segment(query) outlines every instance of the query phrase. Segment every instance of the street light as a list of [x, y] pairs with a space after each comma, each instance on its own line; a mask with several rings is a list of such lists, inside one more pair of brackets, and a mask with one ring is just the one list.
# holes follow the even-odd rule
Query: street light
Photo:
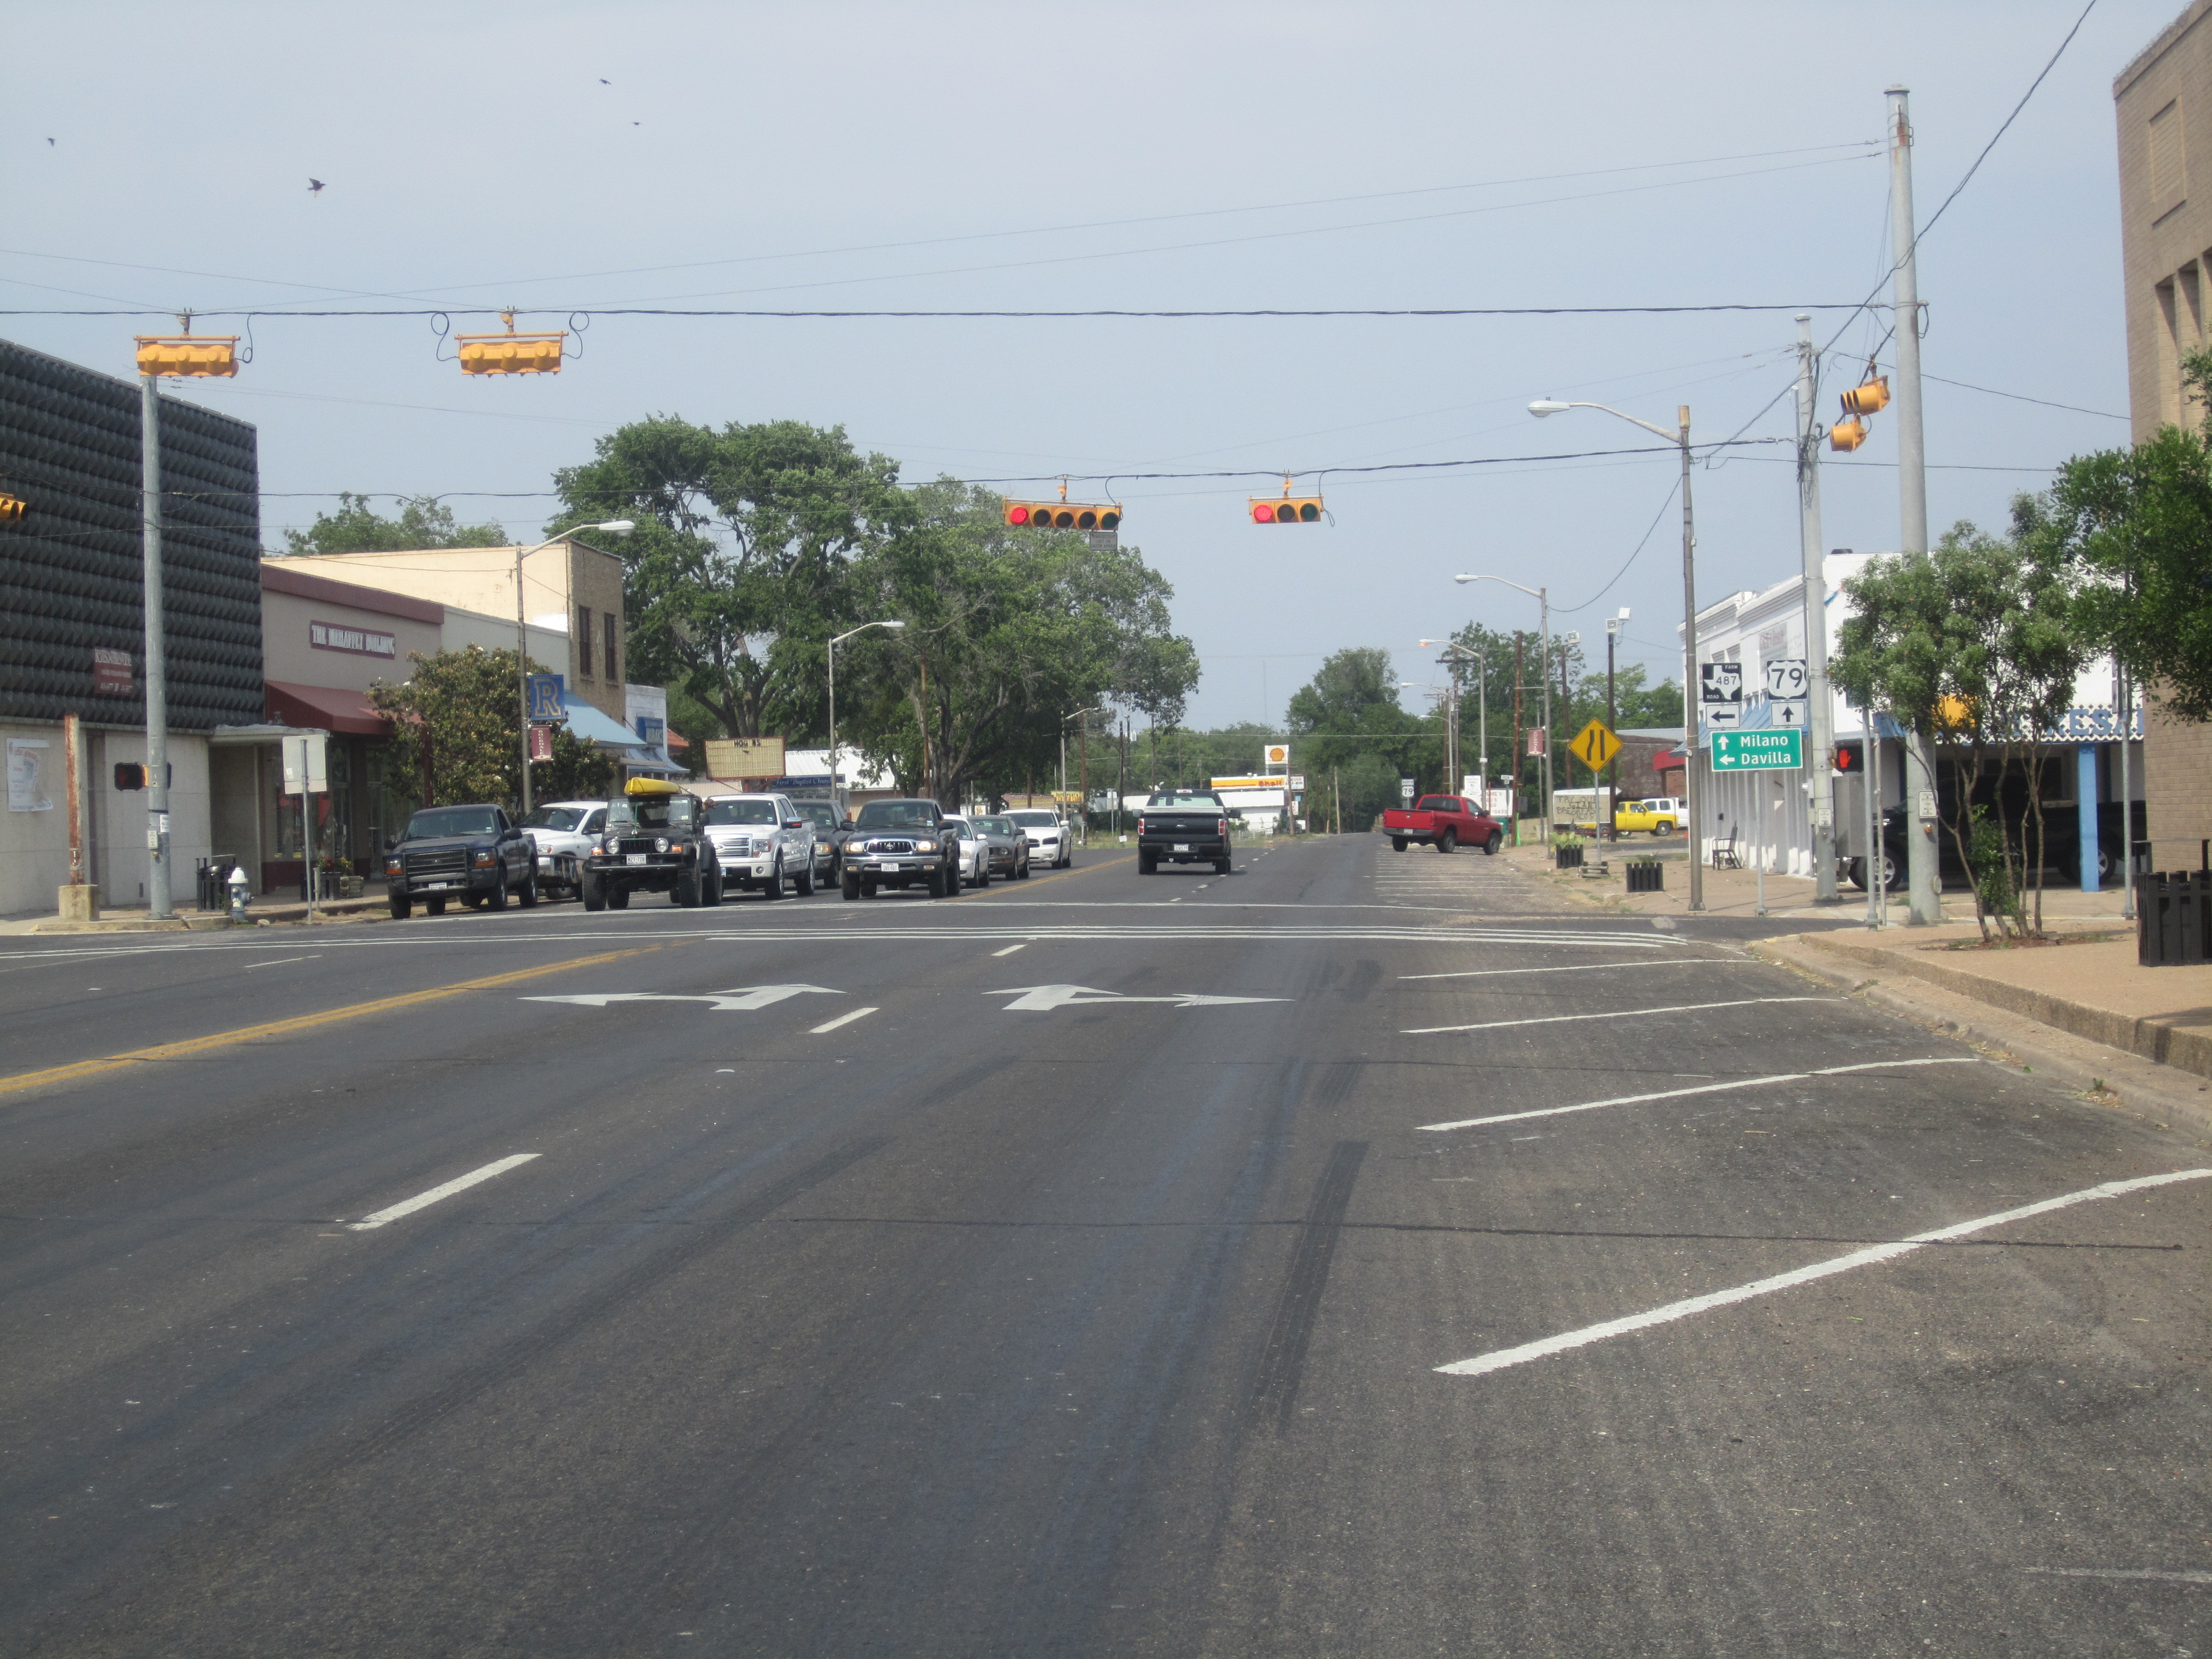
[[839, 785], [838, 760], [839, 754], [835, 717], [835, 650], [838, 644], [871, 629], [880, 628], [891, 631], [902, 630], [908, 625], [902, 619], [887, 619], [870, 623], [831, 638], [828, 643], [828, 704], [830, 744], [830, 764], [833, 810], [838, 810], [842, 818], [842, 799]]
[[1703, 911], [1700, 805], [1694, 758], [1697, 732], [1694, 676], [1697, 662], [1697, 613], [1694, 576], [1694, 528], [1692, 498], [1691, 412], [1688, 405], [1678, 405], [1678, 428], [1673, 432], [1601, 403], [1545, 399], [1534, 400], [1528, 405], [1530, 415], [1540, 418], [1577, 408], [1595, 409], [1626, 421], [1680, 447], [1683, 518], [1683, 569], [1685, 614], [1683, 635], [1683, 696], [1685, 707], [1684, 776], [1684, 816], [1687, 823], [1690, 893], [1688, 907], [1691, 911]]
[[[1545, 733], [1543, 763], [1545, 813], [1548, 823], [1553, 805], [1552, 713], [1550, 696], [1548, 611], [1547, 587], [1530, 588], [1496, 575], [1462, 574], [1454, 577], [1455, 582], [1462, 585], [1486, 580], [1498, 582], [1539, 599], [1541, 642], [1540, 661], [1542, 665], [1540, 674], [1543, 690], [1543, 727]], [[1519, 844], [1518, 820], [1516, 817], [1516, 845]]]
[[531, 810], [530, 745], [531, 718], [524, 579], [524, 562], [527, 556], [583, 532], [603, 533], [617, 538], [628, 537], [635, 528], [633, 520], [618, 520], [572, 527], [532, 548], [518, 547], [516, 555], [518, 690], [520, 716], [521, 775], [520, 790], [521, 812], [526, 818]]

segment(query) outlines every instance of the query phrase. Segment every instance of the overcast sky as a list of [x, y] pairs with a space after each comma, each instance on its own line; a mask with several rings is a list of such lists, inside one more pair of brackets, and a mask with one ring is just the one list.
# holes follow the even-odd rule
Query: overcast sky
[[[2080, 15], [2081, 0], [1923, 0], [1919, 4], [952, 5], [122, 6], [16, 0], [0, 114], [0, 307], [453, 307], [459, 332], [497, 326], [459, 308], [517, 303], [542, 327], [618, 306], [978, 309], [1850, 305], [1887, 268], [1883, 88], [1911, 87], [1923, 222], [1969, 167]], [[1438, 675], [1416, 642], [1467, 621], [1534, 628], [1534, 603], [1462, 570], [1550, 586], [1556, 624], [1601, 642], [1603, 617], [1630, 605], [1628, 657], [1674, 676], [1682, 592], [1672, 453], [1322, 477], [1333, 523], [1279, 531], [1249, 524], [1245, 499], [1280, 480], [1134, 476], [1235, 469], [1319, 469], [1638, 448], [1650, 440], [1595, 410], [1532, 421], [1533, 396], [1599, 399], [1665, 426], [1686, 401], [1699, 439], [1787, 435], [1796, 330], [1787, 310], [1700, 315], [1335, 320], [692, 320], [598, 315], [560, 375], [465, 381], [422, 319], [261, 319], [239, 379], [183, 390], [259, 427], [266, 544], [347, 490], [428, 495], [527, 538], [551, 511], [550, 476], [619, 423], [645, 416], [837, 424], [917, 478], [1077, 476], [1072, 496], [1110, 487], [1205, 660], [1191, 724], [1270, 720], [1333, 649], [1389, 647], [1408, 681]], [[2112, 78], [2180, 9], [2177, 0], [2100, 0], [2058, 66], [1920, 250], [1928, 374], [2098, 412], [2076, 413], [1935, 383], [1926, 393], [1931, 525], [2002, 523], [2008, 500], [2072, 453], [2125, 442], [2125, 391]], [[1695, 476], [1700, 603], [1789, 577], [1799, 554], [1787, 444], [1747, 448]], [[1883, 550], [1899, 538], [1893, 422], [1824, 472], [1827, 544]], [[12, 315], [6, 337], [122, 375], [147, 320]], [[1842, 328], [1822, 416], [1888, 324], [1815, 310], [1821, 341]]]

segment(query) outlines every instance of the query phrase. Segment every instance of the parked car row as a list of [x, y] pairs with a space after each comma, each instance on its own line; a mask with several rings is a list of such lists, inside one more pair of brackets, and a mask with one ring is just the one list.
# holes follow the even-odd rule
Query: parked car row
[[732, 794], [702, 799], [672, 783], [638, 778], [616, 799], [546, 802], [518, 823], [492, 803], [422, 809], [385, 854], [390, 914], [405, 920], [417, 903], [434, 916], [455, 899], [472, 908], [504, 909], [512, 899], [532, 907], [543, 897], [574, 896], [590, 911], [626, 908], [635, 892], [661, 892], [686, 908], [719, 904], [734, 892], [757, 891], [769, 901], [836, 885], [847, 898], [872, 897], [879, 890], [927, 886], [933, 897], [988, 885], [993, 878], [1026, 879], [1035, 861], [1060, 868], [1073, 862], [1071, 831], [1054, 812], [1031, 811], [962, 817], [927, 799], [872, 801], [842, 824], [827, 803], [796, 802], [781, 793]]

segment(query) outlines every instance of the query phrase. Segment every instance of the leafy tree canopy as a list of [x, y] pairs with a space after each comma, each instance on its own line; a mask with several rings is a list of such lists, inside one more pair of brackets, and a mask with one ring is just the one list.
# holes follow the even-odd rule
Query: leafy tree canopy
[[386, 518], [372, 510], [368, 495], [341, 492], [337, 514], [318, 513], [313, 524], [305, 530], [286, 529], [286, 555], [293, 556], [455, 547], [509, 545], [506, 532], [496, 521], [467, 526], [458, 524], [452, 510], [434, 496], [404, 497], [397, 517]]
[[[401, 686], [379, 681], [368, 694], [370, 705], [392, 723], [390, 775], [399, 787], [417, 793], [425, 806], [489, 802], [514, 805], [520, 801], [520, 729], [516, 653], [510, 650], [487, 651], [473, 645], [461, 651], [410, 654], [414, 674]], [[552, 758], [532, 768], [533, 794], [537, 799], [589, 799], [606, 794], [613, 787], [615, 764], [563, 726], [555, 727]], [[533, 661], [531, 672], [547, 672]]]

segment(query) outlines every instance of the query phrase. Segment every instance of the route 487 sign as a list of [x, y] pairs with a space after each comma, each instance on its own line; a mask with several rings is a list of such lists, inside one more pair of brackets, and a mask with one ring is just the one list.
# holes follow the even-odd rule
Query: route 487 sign
[[1802, 729], [1717, 731], [1711, 734], [1713, 770], [1717, 771], [1752, 769], [1795, 769], [1803, 767]]

